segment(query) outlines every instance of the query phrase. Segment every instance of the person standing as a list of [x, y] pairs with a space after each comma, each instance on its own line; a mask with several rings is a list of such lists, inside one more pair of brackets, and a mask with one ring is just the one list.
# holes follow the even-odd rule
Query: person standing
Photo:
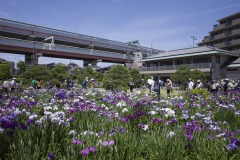
[[16, 78], [13, 78], [11, 82], [10, 81], [11, 88], [11, 92], [14, 92], [16, 87], [16, 80], [15, 82]]
[[9, 83], [6, 78], [4, 82], [3, 81], [3, 86], [2, 86], [5, 93], [8, 94], [9, 87]]
[[31, 83], [33, 88], [36, 89], [36, 80], [33, 78]]
[[41, 82], [38, 78], [37, 83], [37, 89], [41, 89]]
[[91, 89], [94, 89], [95, 83], [95, 79], [91, 78], [90, 82], [91, 86]]
[[191, 78], [190, 77], [188, 84], [188, 89], [191, 90], [193, 89], [194, 84]]
[[166, 88], [168, 97], [170, 97], [170, 93], [172, 89], [172, 81], [169, 79], [167, 79]]
[[130, 92], [133, 92], [133, 89], [135, 85], [132, 77], [130, 81], [128, 84], [130, 88]]
[[199, 80], [197, 80], [196, 87], [194, 88], [198, 89], [202, 89], [203, 86], [201, 81]]
[[84, 81], [83, 79], [82, 86], [85, 90], [86, 88], [87, 90], [88, 82], [88, 77], [86, 77]]
[[154, 83], [154, 87], [153, 91], [157, 94], [158, 98], [159, 101], [160, 99], [160, 84], [161, 86], [160, 82], [159, 84], [160, 80], [155, 80]]

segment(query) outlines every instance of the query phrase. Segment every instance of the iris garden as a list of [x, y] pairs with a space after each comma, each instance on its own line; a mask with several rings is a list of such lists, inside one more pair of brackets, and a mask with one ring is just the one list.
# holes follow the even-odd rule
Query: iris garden
[[92, 89], [87, 91], [81, 88], [72, 88], [72, 90], [56, 89], [48, 90], [26, 90], [21, 93], [13, 93], [8, 96], [3, 96], [0, 112], [0, 159], [83, 159], [158, 159], [240, 159], [239, 144], [240, 146], [240, 106], [239, 101], [240, 95], [240, 91], [232, 91], [228, 95], [216, 94], [207, 94], [203, 95], [187, 93], [169, 98], [163, 96], [160, 101], [157, 101], [157, 95], [146, 93], [138, 89], [133, 93], [128, 93], [121, 91], [100, 91]]

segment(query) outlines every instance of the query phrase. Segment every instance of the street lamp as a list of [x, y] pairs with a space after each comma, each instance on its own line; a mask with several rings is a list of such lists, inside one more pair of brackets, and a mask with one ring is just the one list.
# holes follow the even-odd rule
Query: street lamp
[[193, 48], [194, 46], [194, 41], [198, 39], [193, 35], [191, 37], [193, 41]]

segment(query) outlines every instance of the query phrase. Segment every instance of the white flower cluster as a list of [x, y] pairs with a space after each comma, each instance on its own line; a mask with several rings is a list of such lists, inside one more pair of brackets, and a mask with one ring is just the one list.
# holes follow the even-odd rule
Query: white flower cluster
[[175, 117], [175, 111], [169, 108], [163, 108], [159, 110], [164, 111], [164, 114], [166, 118], [171, 117]]

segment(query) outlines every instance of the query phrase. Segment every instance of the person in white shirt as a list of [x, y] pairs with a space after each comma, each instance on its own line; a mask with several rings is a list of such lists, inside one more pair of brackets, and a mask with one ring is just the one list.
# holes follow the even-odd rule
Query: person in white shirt
[[201, 81], [199, 80], [197, 80], [196, 87], [196, 89], [201, 89], [203, 86]]
[[13, 78], [11, 82], [10, 81], [11, 88], [11, 92], [14, 92], [16, 87], [16, 84], [15, 79], [17, 78]]
[[194, 84], [192, 80], [193, 79], [189, 79], [188, 88], [189, 90], [193, 89]]
[[6, 78], [4, 82], [3, 81], [3, 86], [2, 87], [5, 93], [7, 94], [9, 89], [9, 83]]

